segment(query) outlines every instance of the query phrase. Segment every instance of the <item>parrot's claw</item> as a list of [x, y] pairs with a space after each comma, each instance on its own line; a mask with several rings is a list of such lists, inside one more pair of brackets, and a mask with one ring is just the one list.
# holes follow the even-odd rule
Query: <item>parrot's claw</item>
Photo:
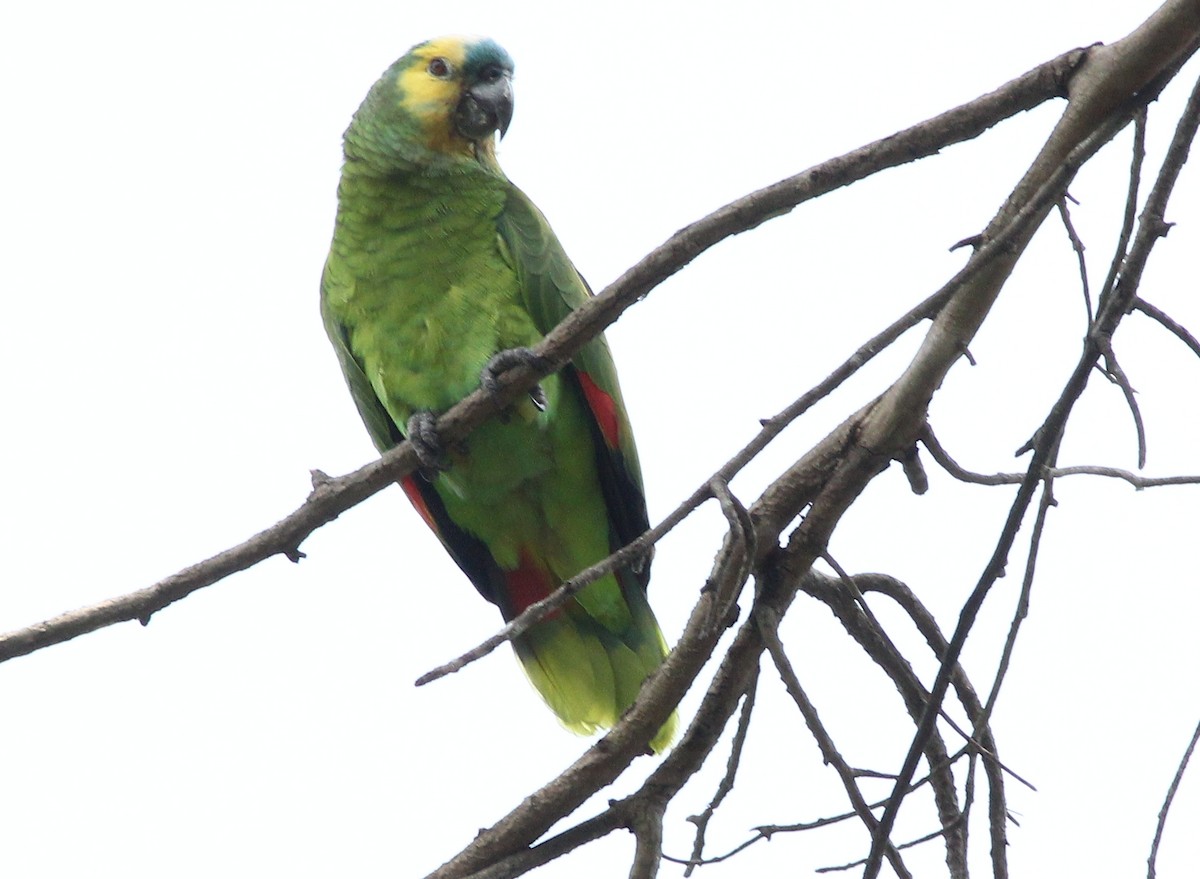
[[413, 447], [419, 460], [422, 474], [426, 479], [430, 479], [438, 473], [449, 468], [449, 463], [445, 456], [444, 448], [436, 428], [436, 416], [428, 410], [422, 410], [414, 413], [408, 421], [406, 437]]
[[[501, 351], [492, 357], [482, 370], [480, 379], [482, 387], [493, 397], [499, 393], [498, 379], [501, 374], [517, 366], [524, 365], [536, 370], [543, 370], [546, 365], [545, 359], [525, 346]], [[529, 392], [530, 399], [540, 411], [546, 411], [547, 399], [541, 384], [537, 384]]]

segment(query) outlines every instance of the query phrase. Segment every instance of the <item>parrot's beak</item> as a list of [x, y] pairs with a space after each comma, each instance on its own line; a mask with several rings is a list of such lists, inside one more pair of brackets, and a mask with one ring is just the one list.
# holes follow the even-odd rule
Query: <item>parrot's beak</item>
[[499, 73], [491, 79], [475, 83], [464, 94], [454, 111], [454, 121], [457, 131], [468, 140], [478, 142], [498, 130], [502, 138], [506, 132], [512, 119], [514, 105], [511, 79], [507, 73]]

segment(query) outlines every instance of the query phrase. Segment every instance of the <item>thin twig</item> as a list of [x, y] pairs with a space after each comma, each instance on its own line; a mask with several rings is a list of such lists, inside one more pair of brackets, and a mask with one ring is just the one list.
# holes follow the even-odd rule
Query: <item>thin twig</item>
[[[1200, 484], [1200, 475], [1184, 475], [1165, 477], [1148, 477], [1118, 468], [1093, 465], [1075, 465], [1064, 467], [1054, 467], [1046, 470], [1046, 475], [1056, 479], [1076, 475], [1088, 475], [1119, 479], [1125, 481], [1138, 490], [1154, 487]], [[1024, 474], [1016, 472], [985, 474], [965, 469], [951, 457], [927, 425], [922, 434], [921, 440], [935, 462], [954, 478], [967, 483], [989, 486], [1019, 484], [1024, 478]]]
[[414, 686], [424, 686], [450, 674], [455, 673], [492, 652], [501, 645], [520, 636], [587, 586], [614, 571], [631, 564], [644, 557], [651, 547], [685, 518], [688, 512], [681, 507], [653, 528], [600, 561], [565, 581], [547, 597], [530, 605], [497, 632], [475, 647], [452, 660], [425, 673], [416, 679]]
[[1137, 296], [1132, 304], [1134, 309], [1140, 311], [1157, 322], [1178, 338], [1194, 352], [1200, 358], [1200, 342], [1184, 327], [1164, 312], [1141, 298]]
[[1042, 486], [1042, 493], [1030, 538], [1019, 598], [1009, 628], [988, 699], [982, 710], [973, 721], [976, 736], [980, 733], [990, 721], [998, 698], [1000, 689], [1009, 667], [1020, 627], [1028, 614], [1036, 564], [1049, 509], [1057, 504], [1053, 493], [1054, 465], [1058, 452], [1058, 442], [1048, 453]]
[[[877, 666], [887, 674], [901, 696], [914, 725], [920, 722], [928, 703], [928, 691], [924, 688], [909, 662], [897, 648], [868, 610], [862, 610], [865, 604], [858, 586], [860, 580], [868, 581], [878, 575], [863, 575], [850, 577], [843, 571], [836, 580], [819, 575], [809, 576], [800, 587], [803, 592], [823, 602]], [[966, 851], [965, 828], [958, 822], [961, 815], [948, 750], [936, 728], [925, 742], [924, 754], [930, 767], [930, 780], [937, 814], [944, 827], [960, 828], [946, 835], [948, 866], [953, 876], [966, 875]]]
[[[958, 819], [958, 823], [955, 827], [938, 829], [922, 836], [896, 846], [897, 850], [901, 851], [909, 849], [941, 837], [951, 830], [954, 830], [966, 820], [966, 812]], [[867, 864], [867, 859], [864, 858], [841, 865], [816, 868], [814, 872], [820, 874], [843, 872]]]
[[759, 675], [756, 671], [747, 688], [732, 743], [725, 772], [711, 801], [701, 814], [690, 816], [687, 820], [696, 826], [692, 855], [684, 872], [685, 877], [691, 876], [696, 866], [703, 863], [703, 852], [707, 827], [716, 810], [733, 788], [745, 743], [754, 706]]
[[[1157, 240], [1165, 235], [1169, 228], [1162, 217], [1200, 122], [1200, 82], [1196, 85], [1183, 112], [1156, 181], [1146, 203], [1130, 253], [1110, 298], [1100, 303], [1094, 331], [1086, 339], [1084, 353], [1042, 428], [1025, 480], [1021, 484], [992, 557], [960, 613], [960, 619], [932, 690], [930, 703], [898, 777], [897, 789], [903, 789], [915, 771], [925, 738], [931, 735], [938, 708], [949, 683], [952, 667], [956, 663], [986, 595], [1002, 572], [1006, 559], [1051, 449], [1056, 445], [1073, 406], [1086, 385], [1087, 377], [1101, 353], [1095, 339], [1099, 336], [1110, 336], [1134, 299], [1147, 260]], [[899, 799], [892, 799], [880, 820], [880, 828], [863, 879], [875, 879], [880, 868], [885, 844], [899, 807]], [[1142, 27], [1149, 28], [1152, 23], [1161, 33], [1170, 31], [1171, 10], [1168, 3]], [[1197, 38], [1194, 33], [1186, 45], [1193, 51]], [[1171, 59], [1160, 59], [1165, 68]], [[1172, 40], [1180, 35], [1170, 32]]]
[[[841, 780], [855, 812], [873, 837], [878, 832], [878, 824], [859, 788], [854, 773], [834, 744], [831, 738], [821, 722], [815, 707], [803, 689], [778, 636], [778, 619], [765, 609], [757, 617], [760, 633], [788, 692], [795, 702], [820, 749], [825, 763], [833, 766]], [[911, 875], [898, 852], [889, 842], [885, 853], [892, 867], [902, 879], [911, 879]]]
[[[1133, 117], [1134, 127], [1129, 182], [1122, 219], [1122, 225], [1113, 257], [1100, 294], [1100, 300], [1105, 301], [1111, 294], [1124, 262], [1136, 223], [1137, 202], [1145, 156], [1145, 150], [1147, 119], [1147, 109], [1143, 106], [1136, 110]], [[1089, 319], [1089, 325], [1095, 321]]]
[[1156, 873], [1156, 860], [1168, 813], [1194, 750], [1200, 737], [1200, 724], [1198, 724], [1183, 755], [1170, 785], [1163, 804], [1159, 812], [1154, 836], [1148, 860], [1148, 879], [1155, 879]]
[[[934, 617], [905, 583], [892, 576], [878, 573], [856, 574], [853, 579], [864, 592], [877, 592], [890, 598], [907, 614], [923, 637], [939, 662], [943, 660], [948, 644]], [[1034, 785], [1000, 761], [980, 702], [973, 686], [960, 665], [955, 671], [952, 681], [960, 701], [976, 731], [974, 735], [963, 730], [945, 713], [941, 715], [969, 745], [968, 752], [983, 756], [989, 765], [993, 765], [1031, 790], [1038, 790]]]
[[1085, 248], [1072, 222], [1067, 204], [1070, 195], [1064, 194], [1063, 198], [1057, 203], [1057, 208], [1078, 261], [1082, 290], [1087, 316], [1087, 322], [1090, 326], [1094, 319], [1085, 254]]
[[1136, 432], [1139, 470], [1145, 466], [1147, 442], [1144, 423], [1134, 389], [1126, 374], [1120, 365], [1113, 350], [1111, 337], [1102, 335], [1096, 339], [1105, 360], [1105, 368], [1101, 371], [1121, 390], [1134, 422]]
[[[664, 859], [679, 864], [701, 866], [719, 863], [730, 859], [758, 842], [771, 839], [775, 834], [801, 832], [822, 828], [856, 818], [858, 814], [852, 810], [846, 812], [805, 822], [782, 825], [762, 825], [755, 828], [755, 836], [751, 837], [723, 854], [695, 860], [674, 857], [664, 854]], [[912, 784], [906, 795], [929, 783], [930, 777], [926, 775]], [[969, 749], [963, 749], [950, 758], [949, 763], [952, 764], [969, 753]], [[869, 808], [873, 811], [885, 805], [887, 800], [881, 799], [869, 804]], [[945, 767], [938, 766], [939, 771]]]
[[606, 810], [536, 845], [496, 861], [471, 875], [471, 879], [513, 879], [623, 827], [628, 827], [629, 819], [629, 800], [620, 800], [610, 804]]

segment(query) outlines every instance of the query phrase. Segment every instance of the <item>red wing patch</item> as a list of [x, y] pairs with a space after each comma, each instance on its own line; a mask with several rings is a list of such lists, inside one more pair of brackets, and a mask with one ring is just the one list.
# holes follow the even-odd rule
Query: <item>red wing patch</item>
[[615, 402], [611, 396], [596, 385], [588, 373], [579, 370], [577, 374], [582, 389], [588, 404], [599, 426], [606, 443], [612, 448], [616, 448], [619, 444], [620, 438], [620, 425]]
[[[546, 570], [534, 560], [526, 550], [522, 549], [520, 553], [520, 563], [517, 569], [504, 571], [507, 594], [508, 609], [512, 616], [516, 616], [533, 604], [547, 597], [558, 585]], [[546, 617], [551, 619], [562, 612], [557, 609]]]
[[434, 519], [424, 499], [416, 482], [416, 476], [412, 474], [400, 478], [400, 485], [417, 511], [434, 533], [440, 536], [440, 532]]

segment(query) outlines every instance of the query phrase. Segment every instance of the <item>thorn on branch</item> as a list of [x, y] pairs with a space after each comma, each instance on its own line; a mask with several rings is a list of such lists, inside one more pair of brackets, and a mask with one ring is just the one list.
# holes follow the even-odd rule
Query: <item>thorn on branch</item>
[[1020, 457], [1031, 451], [1038, 446], [1042, 432], [1042, 428], [1040, 427], [1027, 441], [1014, 452], [1014, 457]]
[[1155, 217], [1149, 225], [1150, 232], [1157, 237], [1165, 238], [1175, 223], [1163, 220], [1159, 218]]
[[976, 366], [977, 362], [970, 351], [968, 346], [964, 343], [960, 343], [960, 351], [962, 355], [972, 367]]
[[982, 234], [974, 234], [955, 243], [949, 248], [949, 253], [967, 246], [977, 250], [984, 242], [984, 238]]
[[306, 558], [306, 554], [297, 547], [286, 549], [282, 552], [288, 560], [297, 565], [302, 559]]

